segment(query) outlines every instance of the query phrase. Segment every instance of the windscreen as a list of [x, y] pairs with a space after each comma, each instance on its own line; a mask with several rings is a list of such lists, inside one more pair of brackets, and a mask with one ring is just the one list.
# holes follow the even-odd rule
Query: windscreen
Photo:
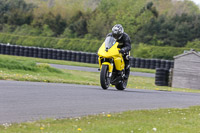
[[110, 49], [116, 42], [116, 39], [114, 37], [110, 36], [108, 36], [105, 40], [105, 45], [106, 49]]

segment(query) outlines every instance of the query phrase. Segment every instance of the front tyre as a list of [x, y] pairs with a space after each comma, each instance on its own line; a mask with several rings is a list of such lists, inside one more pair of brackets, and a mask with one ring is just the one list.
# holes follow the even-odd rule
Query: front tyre
[[101, 71], [100, 76], [100, 80], [101, 86], [103, 89], [107, 89], [109, 87], [110, 83], [110, 79], [109, 75], [108, 66], [107, 65], [103, 65]]

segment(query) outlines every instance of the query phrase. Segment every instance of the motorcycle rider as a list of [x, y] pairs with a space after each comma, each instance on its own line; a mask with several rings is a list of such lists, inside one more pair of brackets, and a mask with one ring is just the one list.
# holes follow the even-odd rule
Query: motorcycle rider
[[118, 43], [119, 43], [118, 48], [120, 48], [119, 52], [123, 54], [123, 58], [125, 62], [125, 76], [126, 77], [124, 77], [127, 81], [130, 73], [130, 66], [129, 57], [129, 53], [131, 50], [131, 42], [130, 38], [127, 33], [124, 32], [124, 29], [121, 24], [117, 24], [112, 28], [112, 32], [107, 35], [107, 36], [111, 36], [115, 38]]

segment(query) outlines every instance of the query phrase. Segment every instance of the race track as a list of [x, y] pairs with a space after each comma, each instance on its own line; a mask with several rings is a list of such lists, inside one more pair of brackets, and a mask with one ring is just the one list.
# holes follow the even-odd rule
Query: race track
[[[82, 71], [93, 72], [101, 72], [97, 70], [99, 69], [97, 68], [88, 67], [74, 66], [64, 65], [54, 64], [49, 64], [50, 66], [56, 68], [61, 69], [76, 70]], [[155, 74], [151, 73], [147, 73], [137, 72], [130, 72], [130, 75], [135, 76], [146, 77], [150, 77], [155, 78]]]
[[100, 86], [92, 86], [82, 85], [66, 84], [46, 83], [30, 82], [10, 81], [6, 81], [0, 80], [0, 124], [7, 123], [20, 122], [31, 121], [40, 119], [51, 118], [58, 118], [77, 117], [85, 115], [94, 114], [98, 114], [103, 112], [108, 113], [113, 112], [117, 112], [129, 110], [149, 109], [166, 108], [183, 108], [195, 105], [200, 105], [200, 94], [194, 93], [173, 92], [161, 91], [142, 90], [136, 89], [127, 89], [124, 91], [118, 91], [114, 88], [110, 88], [109, 90], [102, 90]]

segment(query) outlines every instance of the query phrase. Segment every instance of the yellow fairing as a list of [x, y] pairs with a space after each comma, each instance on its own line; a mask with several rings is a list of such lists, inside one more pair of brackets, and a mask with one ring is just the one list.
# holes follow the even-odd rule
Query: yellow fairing
[[113, 66], [109, 63], [111, 62], [104, 62], [102, 65], [101, 63], [101, 59], [105, 58], [109, 59], [113, 59], [114, 61], [115, 66], [116, 70], [122, 71], [123, 70], [125, 66], [124, 61], [122, 56], [123, 55], [119, 53], [119, 48], [117, 48], [117, 47], [119, 43], [117, 41], [110, 49], [109, 48], [107, 52], [105, 49], [105, 42], [104, 42], [101, 47], [100, 47], [98, 52], [99, 58], [99, 62], [100, 68], [105, 64], [105, 65], [109, 65], [109, 72], [112, 72], [113, 68]]
[[108, 62], [104, 62], [104, 63], [101, 64], [104, 65], [108, 65], [109, 67], [109, 72], [112, 72], [113, 70], [113, 65], [112, 64]]
[[118, 42], [116, 42], [110, 49], [109, 48], [107, 52], [105, 49], [105, 41], [100, 48], [98, 52], [98, 54], [100, 57], [107, 58], [112, 58], [114, 56], [118, 56], [119, 55], [119, 51], [117, 47], [118, 46]]

